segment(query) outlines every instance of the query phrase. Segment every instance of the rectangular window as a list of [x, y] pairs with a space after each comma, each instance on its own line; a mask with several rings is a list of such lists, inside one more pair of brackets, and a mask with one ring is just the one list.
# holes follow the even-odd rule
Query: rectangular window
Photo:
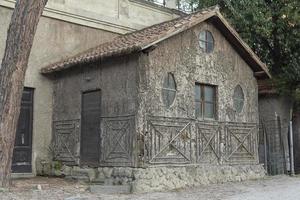
[[216, 86], [202, 84], [196, 83], [195, 86], [195, 114], [196, 118], [204, 118], [215, 119], [216, 117]]

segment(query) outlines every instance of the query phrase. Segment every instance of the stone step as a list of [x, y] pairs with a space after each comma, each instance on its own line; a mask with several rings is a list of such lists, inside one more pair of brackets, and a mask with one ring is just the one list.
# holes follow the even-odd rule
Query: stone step
[[89, 188], [90, 192], [96, 194], [127, 194], [131, 193], [131, 185], [101, 185], [93, 184], [89, 186]]
[[101, 178], [97, 178], [95, 179], [90, 181], [90, 184], [93, 185], [105, 185], [106, 183], [106, 179]]

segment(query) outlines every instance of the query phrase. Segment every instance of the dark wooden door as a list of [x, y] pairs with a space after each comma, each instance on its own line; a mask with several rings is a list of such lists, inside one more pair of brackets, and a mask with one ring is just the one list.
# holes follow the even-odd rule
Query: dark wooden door
[[33, 89], [28, 88], [24, 88], [22, 99], [20, 115], [16, 134], [14, 152], [13, 151], [12, 172], [15, 173], [28, 173], [32, 172], [32, 132], [33, 110]]
[[82, 105], [81, 124], [82, 128], [81, 129], [81, 154], [80, 159], [81, 165], [96, 166], [99, 164], [100, 154], [100, 127], [101, 105], [101, 92], [98, 90], [94, 91], [84, 92], [82, 95]]

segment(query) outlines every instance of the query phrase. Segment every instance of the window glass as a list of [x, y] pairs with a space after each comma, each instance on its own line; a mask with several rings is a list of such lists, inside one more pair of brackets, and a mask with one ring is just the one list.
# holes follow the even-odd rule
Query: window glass
[[233, 98], [233, 102], [234, 108], [239, 114], [242, 110], [244, 105], [244, 93], [242, 87], [239, 85], [238, 84], [235, 88]]
[[214, 39], [211, 32], [210, 32], [206, 30], [207, 31], [204, 31], [200, 32], [199, 37], [199, 44], [200, 48], [204, 50], [207, 53], [209, 53], [213, 51], [214, 47]]
[[213, 51], [214, 45], [213, 43], [207, 43], [206, 53], [207, 52], [208, 53]]
[[204, 89], [204, 93], [205, 101], [213, 102], [214, 98], [214, 87], [210, 86], [205, 86]]
[[205, 41], [206, 39], [206, 31], [202, 31], [201, 33], [200, 31], [199, 37], [200, 41]]
[[205, 102], [204, 106], [205, 104], [204, 110], [205, 108], [204, 117], [207, 118], [214, 118], [214, 105], [213, 103], [209, 103]]
[[198, 118], [207, 118], [214, 119], [216, 114], [216, 96], [215, 98], [216, 92], [216, 88], [215, 86], [200, 84], [196, 83], [195, 88], [195, 116]]
[[195, 88], [195, 99], [196, 101], [200, 101], [201, 99], [201, 92], [200, 85], [196, 85]]
[[176, 81], [175, 83], [174, 75], [172, 73], [168, 73], [166, 77], [165, 76], [163, 82], [162, 95], [163, 101], [166, 106], [169, 107], [172, 105], [175, 99], [176, 93]]

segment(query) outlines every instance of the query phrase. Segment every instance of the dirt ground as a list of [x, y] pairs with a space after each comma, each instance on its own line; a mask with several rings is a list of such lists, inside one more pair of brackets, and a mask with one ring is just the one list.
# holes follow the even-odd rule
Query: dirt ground
[[300, 176], [293, 177], [283, 176], [278, 176], [274, 177], [268, 177], [264, 180], [250, 181], [239, 183], [234, 183], [218, 184], [182, 190], [166, 192], [159, 192], [143, 194], [116, 194], [112, 195], [104, 194], [94, 194], [90, 193], [86, 184], [57, 178], [38, 177], [29, 179], [21, 179], [13, 181], [13, 187], [9, 190], [0, 190], [0, 199], [3, 200], [79, 200], [143, 200], [179, 200], [183, 199], [192, 200], [269, 200], [296, 200], [300, 199]]

